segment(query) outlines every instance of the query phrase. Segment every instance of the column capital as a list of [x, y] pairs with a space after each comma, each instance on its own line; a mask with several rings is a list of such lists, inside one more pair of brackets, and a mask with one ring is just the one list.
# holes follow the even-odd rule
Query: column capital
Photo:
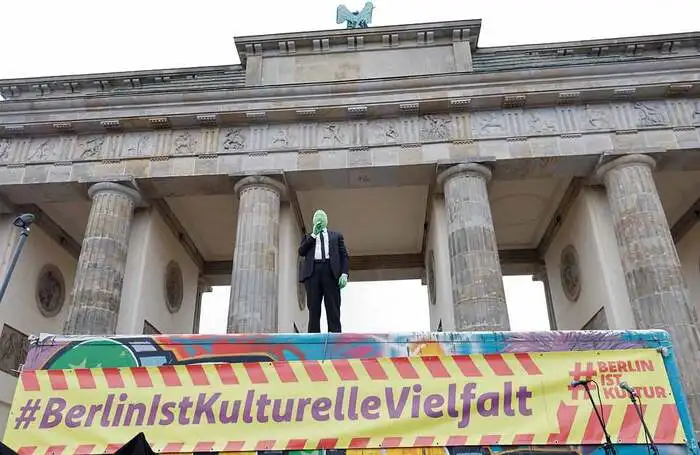
[[532, 276], [532, 281], [535, 281], [544, 282], [548, 280], [547, 270], [545, 266], [538, 266]]
[[110, 182], [101, 182], [91, 185], [88, 189], [88, 194], [91, 199], [94, 199], [97, 194], [103, 192], [115, 192], [127, 196], [136, 205], [140, 205], [143, 201], [139, 192], [135, 189], [118, 183]]
[[440, 173], [437, 178], [438, 185], [441, 187], [450, 179], [459, 175], [465, 174], [476, 177], [479, 177], [483, 179], [487, 182], [491, 180], [492, 174], [489, 168], [479, 163], [462, 163], [450, 167]]
[[643, 165], [648, 167], [653, 170], [656, 165], [656, 161], [650, 156], [642, 154], [631, 154], [629, 155], [625, 155], [615, 159], [601, 166], [596, 170], [595, 175], [600, 181], [604, 181], [605, 176], [612, 170], [621, 167], [639, 165]]
[[234, 190], [239, 197], [246, 188], [253, 187], [259, 187], [271, 190], [277, 193], [282, 199], [286, 194], [286, 188], [283, 183], [270, 177], [258, 175], [248, 176], [237, 182], [234, 186]]

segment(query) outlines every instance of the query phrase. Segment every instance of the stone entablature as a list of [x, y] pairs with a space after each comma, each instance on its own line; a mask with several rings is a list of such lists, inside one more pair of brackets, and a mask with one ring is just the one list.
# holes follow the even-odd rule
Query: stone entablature
[[[412, 147], [437, 143], [467, 144], [491, 140], [523, 141], [529, 138], [561, 137], [566, 138], [592, 134], [632, 135], [637, 132], [670, 129], [694, 129], [700, 126], [700, 99], [674, 99], [661, 101], [624, 102], [541, 108], [516, 108], [501, 110], [429, 115], [410, 115], [386, 119], [360, 119], [335, 122], [308, 121], [282, 124], [256, 123], [238, 127], [206, 127], [198, 129], [170, 129], [125, 133], [118, 132], [89, 135], [64, 134], [59, 136], [1, 138], [0, 143], [0, 165], [71, 164], [83, 162], [116, 162], [134, 159], [162, 160], [171, 157], [196, 157], [213, 158], [226, 155], [262, 157], [287, 152], [306, 154], [327, 150], [347, 149], [358, 152], [370, 148], [392, 146]], [[543, 150], [539, 153], [533, 151], [530, 156], [560, 154], [555, 150]], [[297, 170], [296, 165], [275, 166], [276, 169]], [[496, 158], [509, 158], [504, 152], [490, 154]], [[662, 147], [663, 144], [648, 143], [647, 147]]]
[[539, 107], [606, 102], [613, 100], [644, 100], [700, 97], [700, 85], [697, 70], [700, 59], [679, 59], [667, 61], [637, 62], [610, 66], [603, 65], [541, 70], [537, 79], [531, 79], [531, 73], [510, 72], [478, 75], [466, 73], [453, 75], [368, 81], [355, 84], [337, 83], [332, 86], [321, 84], [305, 84], [286, 87], [251, 87], [238, 90], [189, 92], [185, 103], [182, 94], [172, 93], [100, 98], [98, 109], [91, 100], [74, 99], [20, 100], [0, 103], [0, 137], [50, 135], [68, 132], [85, 133], [140, 131], [151, 129], [199, 127], [205, 125], [242, 125], [254, 122], [275, 123], [301, 121], [336, 121], [361, 118], [388, 118], [419, 112], [424, 114], [464, 111], [477, 111], [519, 107]]

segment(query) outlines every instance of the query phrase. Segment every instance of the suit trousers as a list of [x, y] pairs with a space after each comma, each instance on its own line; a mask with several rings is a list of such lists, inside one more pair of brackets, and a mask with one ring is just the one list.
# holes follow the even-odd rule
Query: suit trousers
[[307, 296], [307, 305], [309, 312], [308, 333], [320, 333], [321, 303], [325, 303], [328, 331], [334, 333], [341, 333], [340, 311], [341, 301], [341, 294], [338, 282], [333, 275], [329, 261], [315, 261], [312, 275], [304, 282]]

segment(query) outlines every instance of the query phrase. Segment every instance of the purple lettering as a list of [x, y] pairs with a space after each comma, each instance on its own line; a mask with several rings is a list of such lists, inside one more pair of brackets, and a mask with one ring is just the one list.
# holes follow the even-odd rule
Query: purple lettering
[[244, 403], [243, 421], [246, 423], [252, 423], [253, 421], [252, 413], [252, 409], [254, 397], [254, 390], [249, 390], [246, 395], [245, 404]]
[[172, 424], [174, 422], [175, 418], [173, 409], [177, 406], [177, 402], [165, 402], [162, 407], [161, 411], [164, 417], [159, 421], [159, 425], [164, 426]]
[[422, 386], [419, 384], [414, 384], [413, 389], [414, 395], [412, 401], [412, 405], [411, 418], [420, 418], [420, 402], [421, 398], [420, 394], [422, 390]]
[[454, 418], [458, 418], [458, 412], [456, 406], [456, 384], [449, 384], [448, 389], [448, 394], [447, 413], [449, 417]]
[[397, 402], [394, 397], [394, 389], [388, 386], [385, 390], [385, 396], [387, 405], [387, 409], [390, 419], [396, 419], [400, 418], [403, 413], [410, 391], [410, 387], [402, 387], [399, 397]]
[[111, 426], [115, 427], [120, 425], [121, 418], [124, 408], [124, 403], [122, 403], [128, 399], [128, 395], [125, 393], [121, 393], [119, 399], [119, 400], [123, 402], [117, 405], [114, 419]]
[[302, 398], [304, 399], [299, 399], [296, 417], [296, 421], [299, 422], [304, 420], [304, 411], [306, 407], [310, 405], [312, 399], [308, 398]]
[[350, 390], [349, 402], [348, 413], [348, 418], [351, 420], [358, 420], [357, 406], [358, 396], [358, 386], [353, 386]]
[[80, 420], [86, 413], [86, 407], [82, 405], [76, 405], [69, 409], [66, 413], [65, 419], [65, 423], [66, 427], [71, 428], [75, 428], [79, 427], [81, 423]]
[[[240, 411], [241, 405], [241, 400], [228, 401], [222, 401], [219, 417], [220, 422], [225, 424], [232, 423], [237, 423], [239, 418]], [[231, 404], [231, 413], [227, 415], [228, 404]]]
[[179, 415], [178, 421], [180, 425], [187, 425], [191, 422], [187, 416], [188, 410], [194, 405], [193, 401], [188, 397], [184, 397], [180, 402], [178, 406], [179, 410], [180, 410]]
[[527, 400], [533, 396], [532, 392], [528, 390], [526, 386], [521, 386], [516, 393], [516, 396], [518, 400], [518, 408], [521, 415], [528, 416], [532, 415], [533, 412], [532, 409], [527, 407]]
[[66, 406], [66, 401], [62, 398], [50, 398], [48, 401], [47, 406], [39, 426], [40, 429], [46, 429], [53, 428], [60, 424], [62, 420], [62, 412]]
[[265, 423], [268, 421], [268, 417], [266, 415], [266, 407], [272, 403], [268, 398], [268, 394], [262, 394], [257, 401], [257, 421], [260, 423]]
[[511, 417], [515, 416], [515, 412], [513, 408], [513, 395], [512, 382], [509, 381], [504, 384], [504, 398], [503, 402], [504, 406], [504, 414]]
[[209, 424], [213, 424], [216, 422], [213, 409], [214, 405], [221, 395], [220, 393], [214, 393], [209, 400], [205, 401], [206, 395], [205, 393], [200, 393], [195, 407], [195, 411], [192, 423], [195, 424], [199, 424], [202, 417], [202, 414], [206, 414], [207, 422]]
[[103, 406], [102, 404], [97, 404], [95, 405], [91, 405], [89, 409], [87, 418], [84, 425], [86, 427], [91, 427], [93, 423], [96, 416], [96, 413], [102, 410]]
[[470, 423], [471, 411], [471, 403], [475, 398], [475, 394], [474, 390], [476, 387], [476, 383], [469, 383], [464, 385], [463, 391], [461, 395], [462, 405], [462, 418], [458, 424], [458, 428], [462, 429], [467, 427]]
[[322, 414], [330, 410], [331, 406], [331, 399], [323, 397], [325, 398], [319, 398], [314, 401], [312, 405], [312, 409], [311, 413], [314, 420], [319, 421], [326, 421], [331, 417], [327, 414]]
[[286, 422], [290, 422], [292, 419], [294, 400], [292, 399], [287, 399], [286, 401], [285, 412], [282, 416], [281, 411], [282, 399], [274, 399], [272, 407], [272, 420], [277, 423]]
[[376, 396], [369, 396], [362, 400], [361, 405], [361, 413], [363, 417], [368, 420], [375, 420], [379, 418], [381, 413], [377, 412], [381, 405], [381, 399]]
[[[494, 416], [498, 416], [499, 412], [499, 394], [496, 392], [487, 392], [480, 396], [477, 402], [477, 410], [480, 415], [484, 417]], [[489, 403], [488, 409], [487, 407], [487, 403]]]
[[335, 402], [334, 415], [334, 419], [339, 422], [344, 421], [343, 411], [342, 413], [344, 394], [346, 389], [342, 386], [337, 388], [337, 393]]
[[440, 408], [444, 405], [445, 401], [444, 397], [438, 394], [430, 394], [426, 399], [424, 403], [424, 412], [427, 417], [434, 418], [438, 418], [442, 417], [444, 413]]
[[142, 426], [147, 412], [146, 407], [143, 403], [131, 403], [127, 405], [127, 410], [125, 416], [124, 422], [123, 426], [129, 426], [134, 419], [134, 415], [138, 410], [138, 414], [135, 420], [135, 426]]
[[151, 426], [155, 424], [156, 415], [160, 404], [161, 396], [160, 394], [156, 394], [152, 399], [152, 401], [149, 416], [147, 421], [147, 425]]
[[103, 427], [107, 427], [110, 425], [109, 420], [109, 416], [111, 412], [111, 408], [114, 400], [114, 394], [109, 394], [106, 400], [103, 414], [100, 421], [100, 425]]

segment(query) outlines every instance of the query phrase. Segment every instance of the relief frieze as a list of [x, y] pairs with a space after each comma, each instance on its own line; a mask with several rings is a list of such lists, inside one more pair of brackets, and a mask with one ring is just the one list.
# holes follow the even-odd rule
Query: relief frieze
[[435, 141], [442, 142], [451, 140], [451, 118], [447, 116], [427, 115], [423, 117], [422, 127], [420, 133], [421, 142], [426, 142]]
[[106, 140], [106, 135], [93, 135], [91, 136], [81, 136], [77, 142], [77, 153], [73, 156], [76, 156], [77, 160], [98, 160], [103, 158], [103, 150]]
[[633, 107], [637, 114], [637, 124], [639, 128], [666, 126], [669, 122], [666, 113], [658, 109], [658, 107], [648, 103], [636, 102]]
[[560, 130], [558, 125], [556, 113], [554, 109], [532, 109], [524, 111], [524, 117], [525, 123], [524, 127], [526, 136], [537, 135], [546, 135], [555, 133]]
[[609, 130], [613, 129], [613, 124], [611, 120], [611, 111], [609, 105], [595, 105], [585, 104], [582, 109], [578, 109], [579, 117], [582, 122], [582, 131]]
[[154, 146], [156, 141], [155, 138], [157, 133], [140, 132], [138, 133], [127, 133], [122, 136], [121, 154], [118, 150], [115, 155], [108, 157], [114, 159], [122, 159], [147, 157], [156, 155]]
[[[178, 156], [184, 156], [197, 154], [200, 133], [189, 130], [186, 130], [175, 134], [173, 142], [172, 154]], [[165, 154], [167, 155], [167, 150]]]
[[700, 126], [700, 100], [692, 99], [653, 100], [530, 108], [516, 108], [488, 111], [477, 111], [448, 114], [409, 115], [386, 119], [360, 119], [332, 122], [315, 122], [308, 119], [302, 122], [282, 124], [256, 124], [231, 127], [96, 134], [19, 138], [0, 138], [0, 164], [48, 163], [66, 161], [98, 161], [146, 158], [184, 157], [247, 154], [261, 154], [288, 151], [303, 151], [408, 145], [444, 142], [555, 136], [574, 137], [581, 134], [677, 127]]
[[5, 162], [8, 160], [13, 143], [9, 139], [3, 138], [1, 139], [0, 140], [0, 162]]
[[508, 137], [507, 131], [505, 113], [498, 111], [486, 111], [484, 112], [478, 112], [474, 114], [474, 137], [488, 138], [491, 137]]
[[222, 129], [220, 135], [221, 141], [221, 145], [220, 149], [225, 153], [230, 153], [244, 150], [246, 143], [246, 136], [243, 132], [243, 128], [234, 128], [232, 129]]
[[61, 160], [58, 154], [58, 148], [60, 140], [56, 140], [55, 138], [38, 138], [32, 140], [25, 162], [29, 163], [40, 162], [53, 162]]

